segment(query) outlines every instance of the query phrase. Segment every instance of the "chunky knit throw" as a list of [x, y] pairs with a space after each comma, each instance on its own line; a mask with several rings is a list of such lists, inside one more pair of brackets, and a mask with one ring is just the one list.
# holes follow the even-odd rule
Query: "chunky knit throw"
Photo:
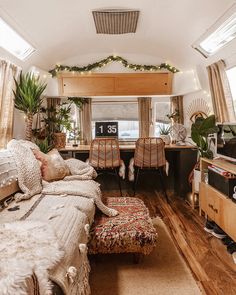
[[23, 193], [21, 194], [19, 193], [15, 195], [15, 200], [20, 201], [26, 199], [28, 199], [42, 191], [41, 174], [40, 167], [31, 149], [18, 141], [13, 139], [8, 143], [7, 148], [11, 153], [17, 166], [18, 184]]

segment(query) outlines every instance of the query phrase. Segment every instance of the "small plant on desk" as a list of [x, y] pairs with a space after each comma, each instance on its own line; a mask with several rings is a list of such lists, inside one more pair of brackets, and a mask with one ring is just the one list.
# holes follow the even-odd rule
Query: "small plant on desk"
[[170, 126], [168, 125], [163, 125], [165, 124], [159, 126], [161, 127], [159, 127], [160, 133], [160, 138], [162, 138], [162, 139], [165, 143], [166, 145], [170, 144], [171, 140], [170, 135]]

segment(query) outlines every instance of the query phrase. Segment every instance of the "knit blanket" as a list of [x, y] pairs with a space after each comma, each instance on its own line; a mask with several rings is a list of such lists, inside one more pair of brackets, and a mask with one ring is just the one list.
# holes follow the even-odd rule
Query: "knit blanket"
[[30, 286], [34, 289], [29, 290], [30, 285], [26, 284], [26, 279], [34, 275], [37, 276], [39, 290], [38, 294], [47, 295], [51, 294], [50, 287], [48, 269], [50, 269], [60, 261], [64, 254], [64, 253], [59, 246], [57, 238], [49, 225], [45, 223], [33, 221], [19, 221], [17, 222], [7, 223], [0, 225], [0, 262], [0, 291], [1, 295], [10, 295], [15, 294], [20, 295], [35, 294], [34, 286]]
[[14, 139], [8, 143], [7, 148], [11, 154], [16, 164], [17, 168], [18, 183], [19, 187], [23, 193], [17, 193], [15, 196], [16, 201], [20, 201], [26, 199], [28, 199], [35, 195], [40, 193], [42, 191], [41, 176], [41, 172], [40, 167], [31, 149], [18, 141]]

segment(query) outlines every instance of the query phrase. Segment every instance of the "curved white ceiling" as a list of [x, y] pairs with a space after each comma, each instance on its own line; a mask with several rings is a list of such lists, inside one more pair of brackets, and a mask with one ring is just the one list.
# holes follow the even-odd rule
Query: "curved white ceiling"
[[[50, 69], [54, 64], [66, 62], [83, 65], [85, 61], [82, 56], [94, 56], [95, 60], [113, 53], [120, 55], [126, 58], [134, 56], [150, 56], [153, 63], [163, 62], [167, 61], [180, 68], [188, 68], [195, 64], [200, 62], [203, 58], [191, 48], [191, 44], [211, 26], [235, 1], [229, 0], [152, 0], [115, 0], [115, 6], [111, 6], [111, 0], [86, 1], [82, 0], [20, 0], [0, 0], [0, 14], [5, 20], [31, 43], [37, 50], [35, 54], [27, 60], [26, 65], [34, 64], [46, 70]], [[95, 29], [91, 11], [97, 8], [133, 8], [141, 10], [136, 34], [116, 35], [97, 35]], [[142, 63], [148, 61], [135, 58], [132, 62]]]

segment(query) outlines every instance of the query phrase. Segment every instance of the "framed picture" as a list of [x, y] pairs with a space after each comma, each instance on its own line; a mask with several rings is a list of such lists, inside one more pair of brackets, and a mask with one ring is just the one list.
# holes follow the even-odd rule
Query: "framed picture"
[[118, 122], [95, 122], [95, 137], [118, 137]]

